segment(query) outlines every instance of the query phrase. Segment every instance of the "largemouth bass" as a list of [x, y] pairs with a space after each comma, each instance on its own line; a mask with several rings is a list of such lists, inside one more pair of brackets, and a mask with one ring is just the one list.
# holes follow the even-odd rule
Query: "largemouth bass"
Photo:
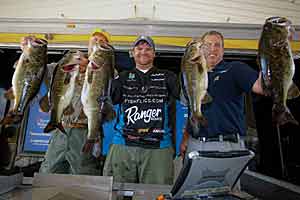
[[[44, 129], [44, 132], [47, 133], [57, 128], [63, 133], [66, 133], [61, 121], [63, 113], [68, 106], [72, 106], [71, 103], [75, 90], [76, 79], [79, 74], [79, 66], [81, 57], [83, 53], [79, 51], [69, 51], [58, 63], [55, 68], [52, 76], [49, 90], [48, 94], [50, 109], [50, 120], [47, 125]], [[45, 105], [45, 103], [41, 103], [41, 105]], [[47, 100], [47, 98], [42, 100]]]
[[25, 111], [28, 105], [31, 101], [37, 94], [40, 88], [44, 75], [47, 63], [47, 41], [42, 39], [36, 38], [33, 36], [28, 36], [23, 39], [22, 48], [22, 53], [20, 57], [15, 66], [16, 66], [15, 71], [13, 75], [12, 81], [12, 85], [14, 100], [14, 105], [12, 111], [3, 119], [2, 124], [6, 124], [19, 123], [22, 119]]
[[294, 75], [295, 67], [292, 53], [290, 43], [288, 39], [291, 33], [292, 27], [291, 21], [283, 17], [273, 17], [266, 19], [259, 42], [258, 55], [259, 66], [262, 73], [262, 84], [265, 93], [271, 96], [273, 100], [272, 119], [275, 124], [282, 125], [289, 122], [296, 124], [298, 123], [290, 112], [286, 104], [286, 100], [298, 97], [300, 93], [298, 89], [292, 80]]
[[186, 49], [184, 55], [182, 59], [181, 68], [181, 81], [182, 89], [183, 93], [186, 98], [189, 111], [190, 115], [189, 118], [191, 123], [194, 127], [198, 127], [199, 123], [203, 126], [207, 126], [208, 122], [203, 115], [201, 109], [201, 104], [211, 101], [211, 97], [207, 96], [208, 79], [207, 68], [205, 56], [205, 49], [202, 41], [198, 39], [199, 40], [193, 40], [187, 44]]
[[92, 51], [89, 57], [89, 63], [86, 70], [85, 74], [85, 78], [84, 82], [81, 96], [81, 100], [83, 105], [83, 110], [88, 119], [88, 131], [87, 140], [82, 150], [85, 153], [90, 153], [93, 149], [95, 142], [99, 142], [100, 150], [102, 145], [102, 138], [103, 134], [101, 128], [104, 121], [113, 119], [114, 115], [112, 104], [108, 103], [111, 87], [111, 83], [114, 77], [114, 51], [113, 47], [105, 43], [101, 43], [96, 42], [93, 46]]

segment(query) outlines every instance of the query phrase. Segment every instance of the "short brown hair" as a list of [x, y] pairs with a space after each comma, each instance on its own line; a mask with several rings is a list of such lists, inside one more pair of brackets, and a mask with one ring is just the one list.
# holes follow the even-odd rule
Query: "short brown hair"
[[220, 37], [222, 41], [222, 46], [224, 49], [224, 39], [223, 35], [219, 32], [214, 30], [210, 31], [209, 31], [203, 34], [201, 38], [201, 40], [204, 40], [205, 37], [211, 35], [216, 35]]

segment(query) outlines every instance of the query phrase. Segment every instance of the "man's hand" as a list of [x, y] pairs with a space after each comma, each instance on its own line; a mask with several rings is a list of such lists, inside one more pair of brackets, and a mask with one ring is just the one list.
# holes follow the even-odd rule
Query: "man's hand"
[[14, 98], [13, 88], [11, 86], [11, 88], [7, 90], [4, 94], [4, 97], [9, 100], [13, 100]]
[[183, 159], [184, 158], [187, 146], [188, 145], [182, 142], [180, 145], [180, 155]]
[[189, 136], [189, 134], [185, 131], [184, 130], [182, 141], [180, 145], [180, 155], [183, 159], [184, 158], [187, 148], [187, 143]]
[[263, 87], [262, 83], [263, 85], [262, 78], [262, 72], [259, 72], [259, 76], [255, 82], [252, 87], [252, 92], [254, 92], [254, 93], [266, 96], [270, 96], [271, 95], [265, 92], [267, 91], [264, 91]]

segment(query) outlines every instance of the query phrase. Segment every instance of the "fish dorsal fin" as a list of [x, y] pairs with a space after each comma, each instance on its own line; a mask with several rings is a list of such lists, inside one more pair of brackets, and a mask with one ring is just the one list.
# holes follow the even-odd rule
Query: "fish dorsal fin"
[[293, 83], [292, 83], [288, 91], [287, 98], [288, 99], [292, 99], [296, 98], [300, 96], [300, 92], [297, 86]]
[[87, 117], [84, 112], [82, 108], [80, 114], [78, 118], [79, 120], [83, 120], [87, 118]]
[[69, 104], [64, 110], [63, 114], [65, 115], [69, 115], [73, 114], [75, 110], [72, 104]]
[[39, 103], [40, 107], [43, 112], [49, 112], [50, 108], [49, 103], [48, 93], [40, 99]]

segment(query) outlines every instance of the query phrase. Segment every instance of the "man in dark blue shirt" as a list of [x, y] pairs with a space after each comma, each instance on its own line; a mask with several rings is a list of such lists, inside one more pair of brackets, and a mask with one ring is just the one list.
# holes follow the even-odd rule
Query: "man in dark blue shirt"
[[193, 132], [191, 126], [188, 124], [186, 128], [186, 132], [180, 148], [182, 156], [186, 151], [189, 152], [196, 150], [209, 151], [222, 151], [241, 150], [245, 149], [243, 137], [246, 133], [244, 106], [244, 94], [252, 91], [259, 94], [263, 94], [263, 91], [261, 83], [261, 75], [247, 65], [241, 62], [226, 62], [223, 60], [224, 50], [224, 40], [221, 33], [215, 31], [211, 31], [204, 34], [202, 38], [208, 50], [207, 62], [208, 66], [208, 93], [212, 96], [213, 100], [212, 102], [204, 105], [202, 109], [205, 117], [208, 121], [208, 127], [200, 127], [199, 132]]

